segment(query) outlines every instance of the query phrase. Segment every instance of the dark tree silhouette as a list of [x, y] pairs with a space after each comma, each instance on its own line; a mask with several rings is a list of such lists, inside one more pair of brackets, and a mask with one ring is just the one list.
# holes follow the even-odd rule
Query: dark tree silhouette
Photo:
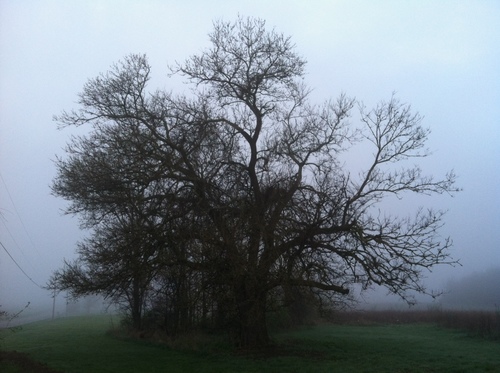
[[[57, 119], [62, 126], [92, 125], [89, 135], [73, 140], [66, 150], [68, 157], [57, 161], [58, 174], [53, 185], [54, 193], [71, 201], [68, 213], [79, 214], [87, 227], [99, 227], [112, 216], [120, 216], [133, 206], [137, 214], [152, 227], [149, 240], [156, 261], [165, 266], [180, 265], [203, 274], [217, 291], [212, 293], [225, 316], [238, 344], [247, 348], [268, 344], [266, 314], [270, 293], [292, 294], [291, 289], [309, 288], [346, 295], [351, 284], [379, 284], [404, 297], [411, 290], [426, 292], [421, 283], [421, 271], [449, 261], [450, 239], [441, 240], [437, 232], [443, 221], [442, 211], [418, 209], [413, 217], [383, 214], [384, 200], [389, 196], [403, 197], [407, 193], [439, 194], [456, 192], [454, 173], [450, 172], [442, 180], [424, 175], [418, 166], [407, 166], [406, 160], [426, 156], [425, 144], [429, 131], [421, 126], [421, 117], [394, 97], [371, 110], [345, 95], [320, 105], [308, 102], [309, 91], [303, 82], [305, 60], [297, 54], [290, 38], [266, 29], [263, 20], [239, 18], [235, 23], [216, 22], [210, 37], [211, 48], [171, 68], [172, 73], [184, 76], [194, 86], [191, 96], [177, 96], [162, 91], [146, 92], [151, 69], [144, 56], [132, 55], [106, 73], [88, 82], [80, 95], [80, 110], [62, 113]], [[344, 166], [342, 155], [362, 141], [371, 146], [372, 155], [363, 172], [353, 176]], [[349, 117], [359, 107], [359, 125], [350, 124]], [[65, 278], [66, 285], [73, 286], [71, 279]]]

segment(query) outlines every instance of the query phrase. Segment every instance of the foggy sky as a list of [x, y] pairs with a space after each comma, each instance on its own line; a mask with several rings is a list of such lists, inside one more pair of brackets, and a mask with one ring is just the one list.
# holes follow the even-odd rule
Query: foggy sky
[[[500, 1], [490, 1], [272, 1], [130, 1], [0, 0], [0, 175], [0, 240], [31, 281], [21, 271], [0, 246], [0, 305], [21, 308], [30, 300], [34, 306], [51, 304], [49, 294], [34, 284], [44, 285], [53, 271], [61, 266], [64, 259], [74, 258], [75, 244], [85, 234], [79, 230], [77, 218], [61, 215], [66, 202], [51, 195], [49, 186], [55, 175], [54, 155], [63, 155], [62, 147], [77, 130], [57, 130], [51, 116], [76, 107], [77, 96], [85, 83], [130, 53], [146, 53], [152, 66], [153, 86], [176, 92], [187, 89], [178, 79], [169, 80], [167, 66], [209, 48], [208, 36], [214, 19], [235, 20], [238, 15], [260, 17], [278, 31], [291, 36], [300, 54], [308, 60], [306, 82], [313, 90], [310, 98], [317, 103], [344, 93], [362, 100], [369, 107], [396, 92], [397, 96], [425, 117], [423, 124], [432, 131], [428, 145], [433, 154], [420, 162], [425, 172], [440, 178], [451, 168], [459, 175], [458, 184], [465, 189], [454, 197], [436, 196], [417, 200], [419, 204], [449, 210], [441, 233], [454, 239], [453, 257], [461, 260], [462, 267], [437, 267], [426, 282], [432, 287], [441, 288], [448, 282], [469, 274], [500, 266], [500, 33]], [[405, 214], [417, 205], [403, 201], [391, 207]]]

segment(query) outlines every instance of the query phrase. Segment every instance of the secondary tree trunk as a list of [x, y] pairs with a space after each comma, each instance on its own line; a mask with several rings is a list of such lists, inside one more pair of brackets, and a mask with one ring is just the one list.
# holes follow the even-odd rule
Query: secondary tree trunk
[[139, 280], [137, 277], [134, 277], [133, 281], [132, 298], [131, 307], [132, 325], [135, 330], [140, 330], [142, 326], [142, 297]]

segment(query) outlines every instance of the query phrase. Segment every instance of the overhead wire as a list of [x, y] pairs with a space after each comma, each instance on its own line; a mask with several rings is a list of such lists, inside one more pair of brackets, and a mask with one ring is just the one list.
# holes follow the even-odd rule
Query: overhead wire
[[[18, 210], [14, 201], [7, 185], [1, 173], [0, 174], [0, 178], [9, 198], [15, 213], [17, 216], [25, 233], [38, 255], [42, 257], [31, 237]], [[35, 267], [27, 257], [24, 251], [18, 243], [12, 234], [6, 223], [6, 217], [2, 214], [1, 218], [4, 227], [10, 236], [12, 240], [31, 267], [36, 271]], [[9, 257], [23, 274], [27, 278], [36, 286], [42, 289], [45, 289], [31, 278], [28, 274], [15, 259], [13, 256], [0, 240], [0, 244]]]
[[39, 257], [43, 259], [43, 257], [40, 253], [38, 249], [30, 235], [18, 210], [11, 195], [8, 187], [0, 171], [0, 179], [1, 179], [6, 191], [9, 198], [12, 204], [14, 210], [20, 222], [23, 229], [31, 244], [39, 256]]
[[17, 241], [8, 227], [4, 220], [5, 219], [0, 219], [2, 222], [4, 226], [4, 227], [11, 238], [12, 241], [19, 250], [25, 259], [29, 264], [32, 269], [36, 271], [35, 267], [34, 266], [31, 262], [27, 256], [24, 251], [18, 243]]
[[43, 289], [43, 287], [34, 281], [24, 270], [17, 262], [7, 249], [3, 244], [1, 241], [0, 244], [5, 251], [11, 259], [21, 271], [33, 284], [42, 289]]

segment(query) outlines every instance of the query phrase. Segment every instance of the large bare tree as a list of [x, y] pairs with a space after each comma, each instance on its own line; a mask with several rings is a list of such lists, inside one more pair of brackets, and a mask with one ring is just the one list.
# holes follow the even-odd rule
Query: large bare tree
[[[384, 213], [386, 196], [404, 197], [408, 193], [441, 194], [457, 191], [452, 171], [439, 180], [424, 174], [418, 166], [409, 165], [408, 159], [428, 156], [425, 146], [429, 131], [421, 126], [422, 117], [393, 97], [371, 110], [344, 95], [319, 105], [308, 102], [308, 89], [303, 81], [306, 62], [296, 51], [291, 39], [266, 28], [263, 20], [240, 18], [234, 23], [216, 22], [210, 36], [211, 48], [171, 67], [171, 72], [185, 77], [193, 86], [192, 95], [178, 96], [160, 91], [146, 92], [151, 69], [144, 56], [132, 55], [106, 73], [88, 82], [80, 95], [80, 110], [64, 113], [56, 119], [63, 125], [93, 125], [88, 138], [76, 138], [67, 150], [68, 158], [59, 160], [54, 192], [72, 202], [68, 212], [80, 214], [87, 223], [96, 224], [129, 204], [129, 190], [140, 190], [141, 201], [157, 208], [142, 211], [167, 227], [170, 240], [160, 239], [174, 254], [167, 258], [206, 275], [218, 288], [238, 345], [252, 347], [265, 345], [269, 342], [266, 321], [269, 295], [277, 290], [285, 293], [291, 288], [310, 288], [347, 295], [352, 284], [379, 284], [404, 297], [412, 290], [423, 292], [422, 271], [449, 261], [450, 240], [440, 238], [438, 231], [443, 222], [443, 212], [420, 208], [410, 217], [405, 210], [400, 216]], [[343, 157], [362, 141], [372, 150], [363, 172], [354, 174], [344, 167]], [[113, 181], [92, 175], [93, 163], [110, 154], [119, 161], [120, 167], [113, 168]], [[81, 146], [87, 141], [94, 141], [92, 156], [82, 163], [86, 153]], [[359, 121], [355, 126], [350, 121], [356, 108]]]

